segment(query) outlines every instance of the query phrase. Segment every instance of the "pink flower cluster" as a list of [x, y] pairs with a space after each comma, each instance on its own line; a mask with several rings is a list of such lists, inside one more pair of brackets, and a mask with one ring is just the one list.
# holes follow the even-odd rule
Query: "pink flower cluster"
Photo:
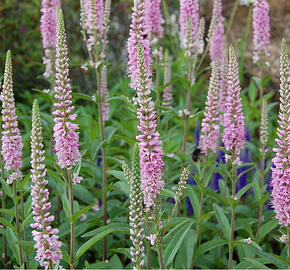
[[228, 92], [227, 94], [228, 84], [228, 54], [226, 48], [224, 51], [223, 61], [223, 65], [221, 70], [220, 68], [221, 79], [220, 82], [219, 101], [219, 110], [224, 113], [221, 113], [220, 116], [220, 121], [223, 126], [225, 125], [224, 120], [224, 118], [226, 110], [226, 104], [227, 98]]
[[45, 64], [46, 68], [44, 75], [45, 77], [49, 78], [52, 74], [52, 65], [51, 61], [52, 55], [56, 45], [56, 29], [57, 25], [56, 20], [56, 10], [58, 5], [60, 8], [60, 0], [42, 0], [42, 4], [41, 13], [42, 13], [40, 21], [40, 26], [42, 38], [42, 42], [44, 50], [45, 55], [43, 58], [43, 63]]
[[77, 115], [72, 113], [74, 109], [71, 99], [72, 98], [71, 93], [72, 93], [70, 84], [68, 62], [68, 51], [66, 43], [66, 37], [62, 12], [60, 11], [58, 15], [57, 35], [56, 56], [56, 73], [55, 75], [56, 79], [55, 83], [56, 85], [54, 89], [56, 102], [54, 104], [55, 109], [53, 113], [55, 125], [54, 128], [54, 139], [58, 165], [62, 168], [70, 169], [80, 160], [79, 143], [79, 136], [76, 130], [79, 126], [73, 122], [76, 120]]
[[86, 30], [92, 33], [95, 30], [98, 34], [100, 36], [102, 35], [103, 31], [104, 5], [104, 0], [93, 0], [95, 1], [89, 0], [81, 0], [84, 1], [84, 12], [85, 12], [84, 16], [85, 21], [84, 22], [84, 26]]
[[1, 95], [2, 107], [2, 129], [3, 127], [2, 136], [2, 155], [4, 163], [4, 168], [11, 173], [7, 180], [7, 184], [11, 184], [15, 179], [23, 177], [20, 170], [22, 166], [22, 159], [21, 161], [23, 145], [22, 141], [18, 127], [17, 114], [16, 116], [15, 103], [13, 89], [12, 69], [11, 54], [9, 50], [7, 53], [5, 69], [3, 87]]
[[145, 62], [146, 72], [148, 76], [148, 82], [151, 86], [151, 79], [150, 77], [152, 73], [150, 67], [151, 62], [150, 55], [150, 45], [149, 28], [147, 24], [147, 21], [145, 17], [145, 7], [144, 0], [134, 0], [133, 12], [132, 17], [132, 22], [130, 26], [129, 38], [127, 46], [128, 52], [128, 58], [129, 71], [130, 71], [129, 75], [131, 79], [130, 87], [136, 90], [138, 86], [140, 73], [138, 65], [137, 48], [137, 43], [141, 46], [144, 54]]
[[239, 164], [240, 162], [239, 155], [242, 148], [244, 146], [245, 140], [244, 115], [243, 116], [240, 94], [241, 89], [239, 84], [238, 69], [238, 64], [236, 54], [232, 45], [229, 48], [229, 54], [228, 77], [228, 86], [226, 106], [226, 111], [224, 117], [224, 128], [222, 138], [222, 140], [225, 146], [226, 150], [230, 151], [231, 155], [226, 156], [227, 160], [231, 157], [233, 164]]
[[221, 67], [222, 68], [223, 59], [224, 43], [224, 27], [222, 13], [222, 4], [221, 0], [214, 0], [214, 5], [212, 17], [212, 22], [211, 20], [212, 27], [214, 27], [211, 39], [210, 40], [210, 55], [212, 62], [215, 58], [216, 59]]
[[153, 34], [160, 38], [163, 36], [163, 30], [162, 25], [164, 22], [161, 11], [160, 7], [161, 3], [161, 0], [145, 0], [145, 14], [147, 22], [147, 26], [148, 24], [150, 34]]
[[290, 95], [290, 82], [289, 84], [290, 70], [287, 49], [285, 40], [283, 40], [281, 53], [280, 76], [280, 107], [277, 133], [278, 137], [276, 141], [279, 147], [272, 149], [277, 155], [273, 158], [273, 162], [276, 168], [272, 168], [272, 175], [273, 179], [271, 183], [273, 187], [272, 194], [274, 210], [280, 225], [289, 226], [290, 222], [290, 157], [290, 136], [289, 132], [290, 124], [290, 117], [289, 113], [290, 109], [290, 103], [289, 99]]
[[267, 48], [270, 43], [270, 24], [269, 9], [269, 5], [266, 0], [256, 0], [254, 4], [253, 15], [252, 14], [253, 32], [253, 42], [255, 49], [253, 61], [256, 62], [259, 60], [259, 56], [263, 51], [266, 55], [270, 54], [268, 52], [268, 48]]
[[218, 65], [217, 60], [214, 60], [212, 70], [206, 104], [206, 111], [204, 114], [205, 118], [202, 121], [202, 125], [200, 143], [203, 154], [208, 155], [211, 150], [215, 154], [218, 144], [219, 132], [219, 126], [218, 121], [219, 123], [218, 102], [218, 95], [220, 86], [220, 82]]
[[31, 186], [31, 190], [33, 213], [33, 218], [35, 222], [30, 226], [34, 229], [32, 232], [33, 238], [36, 243], [34, 246], [37, 252], [35, 260], [39, 261], [40, 265], [48, 268], [49, 264], [56, 264], [61, 260], [62, 256], [60, 249], [61, 243], [58, 239], [57, 232], [58, 234], [58, 229], [52, 228], [51, 224], [54, 220], [54, 216], [50, 214], [49, 209], [51, 208], [51, 204], [49, 201], [49, 193], [47, 187], [48, 182], [45, 178], [46, 174], [46, 170], [44, 162], [45, 160], [43, 145], [42, 129], [41, 125], [38, 105], [37, 100], [35, 100], [33, 106], [32, 130], [31, 141], [31, 160], [32, 171], [31, 180], [35, 184]]
[[154, 110], [154, 104], [150, 95], [151, 91], [150, 86], [151, 88], [150, 80], [148, 76], [146, 64], [141, 46], [138, 46], [138, 68], [140, 72], [138, 80], [137, 97], [139, 107], [137, 113], [139, 121], [138, 129], [141, 134], [136, 137], [139, 142], [140, 156], [141, 180], [141, 185], [144, 195], [144, 201], [147, 208], [155, 204], [154, 200], [163, 188], [165, 184], [163, 180], [162, 180], [164, 164], [163, 159], [163, 153], [161, 145], [160, 136], [159, 132], [156, 131], [157, 126], [156, 121], [156, 113]]
[[197, 40], [198, 36], [200, 19], [199, 12], [199, 5], [198, 0], [180, 0], [180, 15], [179, 19], [180, 29], [180, 34], [183, 46], [185, 47], [188, 41], [187, 40], [187, 28], [188, 28], [187, 24], [188, 18], [190, 21], [190, 30], [191, 34], [190, 39], [191, 42], [195, 42]]

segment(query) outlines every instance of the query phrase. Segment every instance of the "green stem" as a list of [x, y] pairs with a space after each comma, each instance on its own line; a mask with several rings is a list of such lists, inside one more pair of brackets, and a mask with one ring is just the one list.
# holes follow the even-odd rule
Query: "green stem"
[[[17, 237], [18, 241], [21, 241], [20, 228], [19, 217], [18, 210], [17, 193], [16, 180], [13, 180], [13, 186], [14, 198], [15, 213], [16, 227], [17, 233]], [[19, 252], [20, 262], [20, 266], [22, 266], [23, 262], [23, 257], [22, 248], [20, 244], [19, 245]]]
[[[261, 157], [261, 175], [260, 182], [261, 196], [262, 199], [263, 195], [264, 183], [265, 175], [265, 168], [264, 164], [265, 160], [265, 152], [266, 151], [262, 150]], [[263, 204], [261, 203], [259, 203], [258, 218], [258, 222], [256, 234], [256, 239], [258, 236], [259, 232], [262, 222], [262, 218]]]
[[[20, 189], [21, 205], [21, 213], [23, 218], [25, 218], [24, 204], [23, 195], [23, 191], [21, 187]], [[26, 256], [26, 267], [27, 269], [31, 268], [29, 266], [29, 262], [28, 249], [26, 248], [24, 248]], [[28, 241], [27, 230], [26, 232], [26, 228], [24, 225], [23, 229], [24, 233], [24, 240], [27, 241]]]
[[197, 260], [196, 254], [197, 256], [197, 251], [199, 239], [200, 229], [201, 218], [203, 213], [204, 199], [205, 189], [205, 185], [206, 173], [208, 162], [208, 154], [205, 159], [204, 168], [202, 176], [202, 180], [201, 184], [202, 184], [201, 190], [200, 207], [199, 215], [198, 219], [198, 223], [195, 236], [194, 245], [194, 252], [191, 267], [193, 269], [195, 264], [196, 258]]
[[[3, 235], [3, 256], [4, 268], [7, 269], [8, 260], [7, 253], [7, 239], [5, 235]], [[2, 187], [2, 208], [5, 209], [6, 209], [6, 195], [3, 186]], [[5, 176], [3, 162], [1, 164], [1, 176], [3, 180], [5, 180]], [[6, 217], [6, 215], [3, 211], [2, 216], [3, 219], [7, 218]], [[6, 232], [6, 228], [4, 224], [3, 228]]]
[[147, 269], [151, 269], [151, 248], [150, 241], [148, 240], [146, 240], [147, 256]]
[[[235, 217], [235, 207], [236, 206], [232, 205], [231, 210], [232, 210], [231, 223], [231, 234], [229, 246], [229, 256], [228, 265], [228, 269], [232, 269], [233, 255], [233, 248], [232, 243], [234, 240], [234, 235]], [[234, 164], [232, 167], [233, 172], [232, 187], [232, 198], [235, 198], [236, 192], [236, 169]]]
[[[290, 226], [288, 225], [287, 229], [288, 241], [287, 246], [288, 244], [287, 252], [288, 262], [290, 258]], [[288, 268], [289, 269], [290, 269], [289, 265]]]
[[[103, 220], [105, 226], [107, 223], [107, 181], [106, 168], [107, 164], [106, 157], [106, 150], [105, 146], [102, 146], [101, 151], [102, 149], [102, 154], [103, 164], [102, 168], [103, 184], [102, 188], [103, 196], [103, 205], [104, 213]], [[106, 140], [105, 139], [104, 128], [104, 124], [102, 110], [102, 100], [101, 89], [100, 74], [96, 68], [97, 87], [98, 95], [98, 105], [99, 121], [101, 136], [102, 141]], [[107, 258], [107, 237], [104, 237], [103, 244], [104, 242], [104, 260], [108, 259]]]
[[[70, 234], [71, 232], [70, 239], [70, 269], [74, 269], [74, 251], [75, 233], [75, 225], [73, 221], [74, 220], [71, 220], [70, 225], [71, 225], [71, 229]], [[74, 214], [74, 210], [73, 199], [74, 201], [73, 194], [73, 182], [72, 178], [71, 171], [67, 171], [68, 182], [69, 186], [69, 198], [70, 204], [71, 216], [72, 218]]]
[[228, 37], [232, 27], [233, 21], [235, 17], [239, 3], [239, 0], [235, 0], [235, 1], [230, 17], [229, 23], [227, 27], [226, 37], [226, 41]]
[[159, 258], [160, 269], [165, 269], [164, 265], [164, 261], [162, 253], [162, 249], [161, 242], [159, 239], [157, 242], [158, 260]]

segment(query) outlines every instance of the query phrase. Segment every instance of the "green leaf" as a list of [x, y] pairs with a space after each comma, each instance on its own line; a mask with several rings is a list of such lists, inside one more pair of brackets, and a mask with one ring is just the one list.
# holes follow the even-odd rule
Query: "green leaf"
[[26, 226], [31, 219], [32, 219], [33, 215], [31, 212], [24, 220], [21, 224], [21, 228], [27, 227]]
[[124, 182], [127, 182], [127, 180], [124, 173], [122, 171], [114, 170], [108, 170], [107, 173], [112, 175], [116, 178]]
[[87, 204], [90, 204], [94, 202], [94, 198], [90, 192], [82, 185], [75, 185], [74, 188], [74, 196], [82, 201]]
[[261, 263], [254, 259], [249, 258], [245, 258], [243, 259], [249, 262], [254, 266], [256, 267], [254, 268], [263, 269], [272, 269], [265, 266], [265, 265]]
[[106, 141], [102, 141], [96, 140], [93, 142], [91, 153], [91, 156], [92, 160], [95, 160], [99, 149], [102, 147], [105, 142]]
[[129, 234], [129, 225], [124, 223], [114, 223], [107, 225], [100, 228], [95, 229], [82, 235], [82, 237], [87, 237], [94, 236], [94, 235], [102, 233], [107, 230], [111, 230], [112, 228], [113, 232], [115, 232]]
[[0, 211], [2, 213], [8, 214], [9, 215], [13, 217], [15, 216], [15, 212], [11, 210], [1, 208]]
[[21, 190], [24, 190], [24, 188], [30, 179], [31, 173], [30, 173], [26, 175], [22, 181], [20, 186]]
[[194, 216], [197, 220], [198, 219], [200, 210], [200, 202], [196, 194], [194, 189], [192, 188], [194, 187], [189, 186], [185, 192], [186, 193], [187, 193], [190, 199], [190, 201], [194, 209]]
[[117, 128], [111, 127], [106, 127], [105, 130], [105, 136], [106, 140], [108, 143], [109, 145], [114, 134], [117, 130]]
[[66, 216], [71, 223], [72, 219], [70, 209], [69, 203], [66, 197], [66, 196], [65, 192], [62, 196], [62, 198], [63, 208]]
[[172, 191], [168, 189], [163, 189], [160, 194], [160, 195], [165, 196], [171, 198], [175, 198], [175, 192]]
[[114, 187], [115, 189], [120, 191], [126, 195], [129, 196], [130, 194], [130, 186], [126, 183], [121, 181], [117, 181], [119, 182], [114, 183]]
[[7, 184], [5, 180], [1, 177], [0, 176], [0, 180], [2, 184], [2, 188], [3, 187], [5, 192], [10, 198], [14, 199], [13, 190], [12, 192], [12, 187]]
[[197, 253], [197, 257], [201, 256], [207, 252], [208, 251], [217, 247], [222, 246], [227, 244], [227, 241], [226, 241], [222, 239], [214, 239], [204, 243], [198, 247]]
[[183, 241], [186, 235], [193, 223], [192, 221], [191, 223], [184, 226], [179, 229], [171, 240], [164, 253], [164, 261], [166, 266], [167, 266], [172, 263], [173, 260]]
[[103, 231], [103, 232], [96, 235], [91, 238], [82, 245], [78, 250], [76, 254], [76, 259], [77, 261], [84, 252], [85, 252], [98, 241], [100, 240], [109, 234], [115, 231], [113, 230], [115, 229], [110, 229]]
[[13, 229], [11, 230], [16, 231], [13, 225], [7, 220], [1, 217], [0, 218], [0, 223], [8, 228]]
[[258, 238], [259, 242], [263, 240], [266, 235], [268, 234], [278, 226], [278, 221], [276, 220], [271, 220], [261, 226], [258, 236]]
[[224, 234], [225, 239], [229, 242], [230, 242], [231, 230], [231, 228], [229, 222], [227, 218], [223, 212], [223, 210], [216, 204], [214, 204], [213, 207], [215, 213], [218, 220], [220, 226]]
[[237, 198], [239, 199], [252, 187], [253, 183], [250, 183], [245, 186], [240, 190], [239, 191], [236, 195]]
[[17, 263], [20, 264], [19, 249], [18, 245], [15, 245], [14, 242], [17, 241], [17, 238], [13, 231], [9, 228], [7, 230], [7, 238], [8, 242], [13, 254], [16, 259]]
[[81, 209], [75, 213], [73, 214], [72, 219], [72, 220], [74, 224], [78, 218], [90, 210], [95, 204], [96, 203], [94, 203], [90, 205], [82, 209]]

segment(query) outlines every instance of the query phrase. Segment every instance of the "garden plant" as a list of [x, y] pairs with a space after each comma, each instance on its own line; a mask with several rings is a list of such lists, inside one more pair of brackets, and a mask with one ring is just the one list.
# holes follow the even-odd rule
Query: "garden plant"
[[[30, 1], [4, 0], [0, 5], [0, 33], [1, 133], [1, 147], [0, 268], [7, 269], [268, 269], [290, 269], [290, 66], [288, 52], [290, 42], [280, 36], [280, 69], [274, 70], [281, 83], [273, 87], [269, 73], [271, 36], [270, 6], [267, 0], [240, 1], [216, 0], [134, 0], [130, 1], [114, 0], [52, 0]], [[243, 34], [241, 39], [236, 38], [232, 23], [240, 19], [237, 14], [242, 4], [247, 6], [247, 23], [239, 26]], [[223, 6], [232, 1], [230, 16], [223, 16]], [[248, 68], [251, 64], [257, 71], [255, 75], [249, 75]], [[120, 20], [123, 10], [127, 16]]]

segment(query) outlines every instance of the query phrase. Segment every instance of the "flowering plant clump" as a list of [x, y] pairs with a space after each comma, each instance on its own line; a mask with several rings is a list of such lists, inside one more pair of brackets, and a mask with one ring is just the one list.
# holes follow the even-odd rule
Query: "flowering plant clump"
[[58, 235], [59, 230], [50, 226], [54, 219], [54, 216], [50, 214], [51, 203], [49, 201], [49, 192], [47, 186], [48, 182], [45, 178], [46, 174], [45, 161], [43, 146], [42, 128], [40, 120], [40, 114], [37, 100], [35, 100], [33, 106], [32, 126], [31, 145], [31, 168], [31, 179], [33, 183], [31, 190], [33, 213], [33, 218], [35, 222], [30, 225], [34, 229], [32, 233], [34, 241], [36, 242], [34, 246], [37, 252], [35, 260], [39, 261], [40, 265], [52, 269], [52, 264], [58, 264], [62, 257], [62, 254], [60, 250], [61, 244]]
[[23, 146], [22, 141], [18, 127], [17, 115], [16, 114], [14, 95], [13, 90], [12, 67], [11, 57], [11, 53], [9, 50], [7, 53], [6, 60], [4, 78], [1, 95], [2, 107], [2, 129], [3, 127], [1, 142], [2, 140], [2, 149], [1, 153], [3, 158], [4, 166], [5, 169], [11, 173], [7, 179], [7, 183], [10, 184], [15, 180], [22, 177], [21, 171], [22, 163], [21, 159]]
[[[243, 269], [264, 268], [289, 269], [290, 247], [290, 188], [290, 115], [290, 69], [286, 41], [282, 42], [279, 73], [277, 63], [280, 40], [287, 31], [286, 1], [248, 0], [223, 1], [187, 0], [172, 1], [160, 0], [82, 0], [76, 1], [42, 0], [35, 5], [36, 1], [2, 1], [0, 5], [1, 21], [1, 48], [8, 51], [2, 77], [0, 68], [1, 107], [0, 234], [0, 269], [206, 269]], [[14, 49], [13, 72], [11, 54], [9, 49]], [[274, 42], [270, 43], [270, 31]], [[46, 69], [43, 77], [43, 62]]]

